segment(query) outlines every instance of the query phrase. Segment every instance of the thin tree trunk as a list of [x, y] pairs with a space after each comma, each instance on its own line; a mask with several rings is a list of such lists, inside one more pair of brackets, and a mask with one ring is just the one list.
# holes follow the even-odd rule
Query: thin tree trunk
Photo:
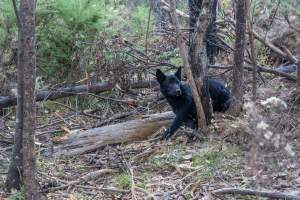
[[18, 82], [17, 89], [17, 101], [16, 124], [16, 131], [14, 137], [14, 144], [13, 151], [6, 179], [6, 188], [9, 192], [13, 189], [19, 190], [22, 184], [23, 161], [22, 146], [23, 119], [23, 89], [24, 75], [24, 71], [22, 63], [23, 63], [24, 52], [22, 44], [23, 44], [22, 31], [22, 25], [20, 19], [19, 11], [17, 9], [16, 1], [12, 0], [17, 21], [18, 29], [18, 39], [17, 62], [17, 78]]
[[[298, 61], [297, 68], [297, 77], [298, 89], [300, 92], [300, 61]], [[300, 54], [299, 53], [299, 55], [300, 55]]]
[[246, 4], [247, 14], [247, 25], [249, 33], [249, 40], [251, 52], [251, 59], [253, 67], [252, 74], [252, 99], [255, 103], [256, 100], [257, 94], [257, 69], [256, 54], [254, 40], [253, 32], [253, 28], [252, 23], [253, 23], [250, 10], [251, 2], [250, 0], [246, 0], [247, 6]]
[[210, 102], [208, 87], [207, 74], [208, 67], [207, 48], [206, 36], [208, 35], [208, 29], [212, 24], [215, 19], [212, 15], [213, 15], [212, 9], [214, 9], [214, 4], [217, 4], [217, 0], [212, 1], [208, 0], [199, 1], [191, 0], [189, 2], [190, 16], [190, 29], [189, 44], [190, 46], [189, 51], [191, 68], [195, 79], [198, 91], [201, 96], [202, 103], [206, 119], [206, 123], [209, 124], [211, 120], [212, 116], [212, 108]]
[[22, 67], [24, 71], [24, 83], [23, 87], [24, 91], [23, 95], [23, 138], [23, 180], [25, 192], [25, 199], [31, 200], [40, 199], [39, 195], [37, 182], [35, 178], [36, 173], [35, 160], [34, 136], [35, 132], [36, 109], [35, 94], [35, 88], [36, 66], [36, 49], [35, 26], [35, 10], [36, 4], [35, 0], [22, 0], [20, 4], [20, 18], [23, 29], [22, 30], [22, 42], [23, 50]]
[[200, 93], [198, 92], [202, 90], [197, 89], [197, 87], [191, 68], [189, 61], [188, 53], [185, 42], [183, 38], [183, 33], [181, 32], [179, 22], [176, 13], [176, 5], [174, 0], [170, 0], [170, 11], [171, 17], [175, 27], [177, 36], [177, 43], [179, 47], [180, 54], [183, 61], [183, 66], [184, 64], [186, 74], [192, 91], [192, 95], [196, 106], [197, 111], [198, 127], [202, 129], [206, 127], [206, 122], [205, 115], [201, 101]]
[[247, 14], [246, 7], [246, 0], [238, 0], [236, 4], [236, 24], [235, 29], [236, 35], [235, 46], [234, 61], [233, 78], [233, 82], [232, 93], [236, 100], [237, 101], [233, 104], [231, 112], [235, 115], [239, 114], [243, 99], [243, 80], [244, 57], [245, 45], [246, 41], [245, 37], [246, 25], [246, 18]]

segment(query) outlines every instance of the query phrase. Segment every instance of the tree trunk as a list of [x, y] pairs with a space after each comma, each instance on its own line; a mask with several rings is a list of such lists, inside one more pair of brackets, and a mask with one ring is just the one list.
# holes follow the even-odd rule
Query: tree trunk
[[249, 33], [249, 39], [251, 54], [251, 59], [253, 67], [252, 74], [252, 99], [255, 103], [257, 95], [257, 93], [256, 95], [257, 87], [257, 69], [256, 54], [254, 40], [253, 32], [253, 28], [252, 23], [253, 23], [250, 10], [251, 2], [250, 0], [246, 0], [247, 19], [247, 25]]
[[236, 23], [235, 28], [236, 38], [235, 42], [234, 63], [235, 61], [233, 72], [233, 86], [232, 90], [233, 96], [234, 96], [236, 101], [231, 108], [231, 113], [235, 115], [239, 114], [242, 105], [243, 97], [243, 81], [244, 55], [246, 39], [245, 40], [246, 22], [246, 18], [247, 14], [246, 7], [246, 0], [238, 0], [236, 4]]
[[[297, 79], [298, 87], [298, 91], [300, 91], [300, 59], [299, 60], [297, 66]], [[300, 56], [298, 57], [300, 58]]]
[[[217, 13], [211, 10], [216, 9], [217, 0], [211, 1], [207, 0], [199, 1], [193, 0], [189, 0], [190, 20], [190, 30], [189, 41], [190, 49], [189, 47], [190, 62], [194, 78], [196, 81], [198, 91], [201, 96], [202, 103], [204, 110], [207, 124], [211, 123], [212, 115], [212, 108], [210, 102], [210, 98], [209, 94], [207, 77], [208, 63], [208, 53], [211, 49], [207, 46], [207, 38], [209, 27], [212, 27], [216, 18], [217, 17], [212, 15]], [[213, 54], [209, 55], [213, 57]]]
[[[41, 196], [38, 192], [37, 182], [35, 178], [35, 157], [34, 144], [35, 122], [36, 113], [35, 106], [35, 82], [36, 60], [35, 26], [35, 8], [36, 4], [35, 0], [22, 0], [20, 3], [20, 12], [17, 11], [16, 1], [13, 0], [14, 9], [18, 20], [19, 35], [17, 68], [18, 82], [17, 107], [16, 130], [14, 141], [14, 146], [12, 158], [9, 168], [6, 183], [7, 190], [11, 190], [12, 188], [19, 189], [22, 182], [24, 183], [25, 195], [25, 199], [41, 199]], [[21, 181], [21, 174], [23, 179]]]
[[25, 199], [32, 200], [39, 199], [38, 185], [35, 177], [36, 173], [36, 167], [34, 135], [35, 133], [36, 108], [35, 95], [36, 62], [36, 49], [35, 26], [35, 10], [36, 4], [35, 0], [22, 0], [20, 4], [20, 18], [22, 26], [22, 44], [24, 52], [22, 62], [24, 73], [24, 83], [23, 87], [24, 91], [23, 95], [23, 138], [23, 180], [25, 192]]
[[197, 87], [197, 83], [194, 78], [190, 64], [187, 50], [185, 42], [183, 37], [183, 33], [181, 32], [179, 22], [175, 10], [176, 12], [176, 5], [174, 1], [175, 0], [170, 0], [170, 11], [171, 17], [175, 27], [177, 36], [177, 43], [179, 47], [179, 51], [181, 56], [187, 77], [191, 88], [193, 99], [195, 103], [197, 111], [197, 115], [198, 127], [202, 129], [206, 127], [206, 122], [205, 115], [201, 101], [201, 95], [200, 97], [201, 91], [201, 86], [199, 90]]
[[54, 146], [54, 156], [72, 156], [84, 153], [90, 151], [95, 150], [101, 147], [112, 144], [116, 144], [141, 140], [145, 139], [150, 136], [157, 132], [162, 126], [168, 126], [171, 122], [174, 117], [173, 112], [164, 112], [166, 113], [155, 114], [144, 116], [140, 119], [133, 120], [121, 123], [111, 125], [78, 132], [71, 134], [66, 138], [58, 144]]
[[[298, 47], [297, 52], [298, 57], [297, 68], [297, 80], [298, 90], [300, 94], [300, 41], [298, 41], [297, 46]], [[298, 36], [300, 39], [300, 32], [298, 32]]]
[[17, 62], [17, 79], [18, 83], [17, 88], [17, 101], [16, 122], [16, 126], [14, 138], [14, 145], [11, 159], [6, 180], [6, 188], [9, 192], [13, 189], [19, 190], [23, 183], [22, 179], [23, 169], [23, 162], [22, 143], [23, 121], [23, 91], [24, 77], [23, 60], [24, 56], [23, 41], [23, 37], [22, 26], [19, 13], [17, 9], [16, 0], [12, 0], [13, 4], [18, 26], [18, 39]]

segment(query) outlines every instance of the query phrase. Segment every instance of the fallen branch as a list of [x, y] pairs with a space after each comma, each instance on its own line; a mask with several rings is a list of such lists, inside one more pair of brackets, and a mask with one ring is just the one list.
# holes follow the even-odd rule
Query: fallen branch
[[300, 200], [300, 196], [297, 196], [280, 192], [275, 192], [265, 191], [265, 192], [248, 189], [230, 188], [225, 188], [221, 189], [215, 190], [212, 192], [217, 195], [230, 194], [249, 195], [256, 196], [265, 197], [273, 199], [277, 199], [292, 200]]
[[[259, 34], [254, 31], [252, 31], [253, 35], [255, 38], [266, 46], [268, 47], [280, 56], [294, 63], [297, 63], [298, 61], [295, 56], [291, 55], [290, 51], [286, 49], [285, 50], [286, 52], [284, 52], [280, 49], [270, 42], [266, 40], [260, 36], [259, 35]], [[287, 51], [289, 53], [286, 53]]]
[[129, 121], [121, 123], [105, 126], [84, 131], [80, 131], [74, 132], [66, 136], [59, 144], [55, 145], [53, 151], [55, 156], [72, 156], [95, 150], [101, 147], [108, 145], [143, 140], [155, 133], [163, 126], [169, 125], [174, 117], [174, 114], [171, 112], [167, 112], [163, 113], [155, 114], [143, 116], [139, 119]]
[[[261, 72], [273, 74], [275, 75], [284, 77], [290, 80], [295, 81], [297, 80], [297, 77], [293, 75], [283, 72], [268, 68], [260, 66], [258, 66], [258, 71]], [[248, 70], [248, 67], [247, 68]]]
[[[112, 84], [107, 83], [103, 82], [105, 83], [97, 83], [93, 85], [82, 85], [63, 88], [57, 88], [54, 90], [44, 90], [38, 91], [36, 97], [36, 101], [53, 100], [66, 97], [71, 96], [77, 95], [81, 93], [99, 93], [112, 90], [115, 86]], [[0, 108], [10, 107], [11, 106], [15, 106], [17, 103], [17, 97], [13, 96], [0, 96]], [[157, 85], [158, 83], [155, 81], [140, 81], [138, 82], [130, 83], [129, 88], [135, 89], [152, 87]]]
[[[297, 79], [297, 77], [288, 73], [287, 73], [266, 67], [261, 66], [257, 66], [257, 72], [260, 72], [267, 73], [283, 77], [293, 81], [296, 81]], [[214, 65], [209, 65], [209, 68], [221, 69], [228, 70], [228, 69], [232, 70], [232, 66], [228, 66]], [[244, 69], [247, 70], [252, 71], [253, 69], [253, 68], [250, 64], [246, 63], [245, 64]]]
[[104, 188], [98, 187], [88, 186], [76, 185], [76, 187], [85, 189], [89, 189], [96, 190], [109, 193], [118, 193], [127, 194], [131, 192], [129, 190], [125, 190], [111, 187], [112, 188]]

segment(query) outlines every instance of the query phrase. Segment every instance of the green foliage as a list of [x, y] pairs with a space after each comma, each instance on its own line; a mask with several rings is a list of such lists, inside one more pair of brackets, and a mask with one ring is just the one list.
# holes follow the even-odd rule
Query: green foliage
[[39, 1], [37, 8], [37, 18], [38, 62], [38, 66], [48, 75], [56, 74], [60, 77], [65, 77], [72, 69], [72, 67], [77, 66], [80, 52], [82, 52], [88, 42], [92, 42], [100, 30], [103, 31], [107, 28], [111, 20], [115, 17], [114, 12], [108, 12], [112, 8], [108, 5], [106, 5], [104, 0], [99, 1], [95, 0], [71, 0], [67, 1], [63, 0], [53, 0], [51, 1]]
[[[135, 8], [135, 9], [128, 20], [127, 21], [125, 28], [126, 29], [128, 30], [128, 34], [129, 34], [132, 36], [133, 33], [136, 36], [143, 36], [146, 34], [148, 22], [149, 8], [144, 5], [140, 5]], [[152, 30], [154, 26], [154, 16], [152, 15], [151, 14], [150, 19], [149, 30]]]
[[17, 32], [16, 19], [11, 1], [12, 0], [1, 0], [0, 3], [0, 44], [2, 44], [3, 43], [8, 30], [8, 29], [12, 32]]
[[129, 173], [125, 172], [120, 174], [115, 178], [115, 185], [118, 187], [125, 189], [127, 189], [131, 187], [131, 177]]
[[160, 155], [151, 156], [149, 159], [149, 163], [156, 166], [156, 167], [164, 169], [168, 169], [172, 168], [177, 165], [183, 161], [184, 151], [180, 151], [176, 152]]
[[[144, 1], [137, 1], [133, 4], [129, 1], [85, 0], [41, 0], [37, 1], [36, 16], [37, 54], [38, 75], [47, 77], [55, 81], [62, 81], [66, 79], [73, 78], [72, 73], [78, 77], [86, 71], [91, 71], [95, 67], [95, 63], [91, 63], [94, 59], [92, 54], [89, 55], [89, 46], [95, 43], [95, 39], [100, 37], [98, 36], [104, 32], [106, 38], [118, 34], [128, 35], [132, 36], [145, 37], [148, 22], [149, 8], [148, 2]], [[4, 41], [5, 35], [9, 35], [7, 28], [8, 25], [15, 29], [10, 28], [11, 34], [15, 42], [17, 39], [17, 33], [16, 18], [14, 13], [12, 4], [10, 0], [2, 0], [0, 3], [0, 44]], [[105, 59], [109, 61], [115, 59], [113, 55], [108, 52], [103, 55]], [[154, 18], [152, 15], [149, 28], [152, 31], [154, 24]], [[136, 7], [131, 7], [127, 5], [133, 5]], [[83, 63], [83, 59], [88, 60]]]
[[221, 6], [220, 6], [223, 10], [227, 10], [230, 9], [231, 4], [231, 0], [223, 0], [220, 2]]
[[282, 6], [284, 10], [290, 14], [293, 14], [299, 17], [297, 18], [300, 18], [300, 4], [299, 0], [282, 0], [281, 3]]
[[9, 200], [25, 200], [24, 192], [24, 188], [22, 186], [21, 189], [18, 191], [17, 191], [9, 196], [8, 199]]
[[222, 153], [221, 152], [211, 151], [203, 155], [195, 155], [192, 159], [192, 166], [196, 167], [197, 166], [203, 166], [203, 165], [207, 166], [211, 166], [218, 165], [221, 161], [222, 157]]
[[176, 66], [183, 66], [183, 62], [181, 58], [179, 57], [173, 57], [170, 59], [170, 63]]

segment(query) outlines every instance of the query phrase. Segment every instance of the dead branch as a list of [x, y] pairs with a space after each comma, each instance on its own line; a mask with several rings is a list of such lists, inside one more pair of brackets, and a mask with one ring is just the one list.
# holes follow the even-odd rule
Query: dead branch
[[[274, 75], [283, 77], [293, 81], [296, 81], [297, 79], [297, 77], [293, 75], [283, 72], [274, 69], [268, 68], [270, 67], [257, 66], [257, 70], [258, 72], [269, 73]], [[233, 66], [229, 66], [213, 65], [209, 65], [209, 68], [213, 68], [220, 69], [228, 70], [229, 68], [231, 71]], [[249, 70], [252, 71], [253, 69], [253, 68], [250, 64], [246, 62], [244, 68], [245, 70]]]
[[[253, 30], [252, 32], [254, 37], [259, 41], [276, 53], [280, 56], [294, 63], [297, 63], [298, 61], [298, 60], [295, 56], [287, 54], [270, 42], [266, 40], [262, 37], [256, 32]], [[248, 33], [249, 35], [249, 32]]]
[[[93, 85], [82, 85], [63, 88], [57, 88], [54, 90], [44, 90], [38, 91], [36, 97], [36, 101], [53, 100], [66, 97], [71, 96], [77, 95], [81, 93], [100, 93], [105, 91], [109, 91], [113, 89], [115, 85], [104, 82], [102, 83], [97, 83]], [[17, 103], [17, 97], [13, 96], [0, 96], [0, 108], [4, 108], [12, 106], [15, 106]], [[133, 89], [146, 88], [156, 86], [158, 83], [155, 81], [141, 81], [137, 82], [131, 83], [129, 87]]]
[[256, 196], [265, 197], [273, 199], [277, 199], [292, 200], [300, 200], [300, 197], [298, 196], [293, 195], [280, 192], [275, 192], [265, 191], [265, 192], [248, 189], [230, 188], [224, 188], [222, 189], [214, 190], [213, 193], [217, 195], [232, 194], [249, 195]]
[[76, 187], [85, 189], [89, 189], [98, 190], [103, 192], [112, 193], [118, 193], [127, 194], [131, 192], [128, 190], [119, 189], [115, 188], [106, 188], [96, 187], [90, 186], [76, 185]]

